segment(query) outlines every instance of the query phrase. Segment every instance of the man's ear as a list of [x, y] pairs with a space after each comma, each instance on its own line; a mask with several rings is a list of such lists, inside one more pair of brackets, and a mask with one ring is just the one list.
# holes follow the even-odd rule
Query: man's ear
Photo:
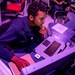
[[32, 22], [34, 19], [35, 18], [31, 15], [30, 14], [29, 18]]

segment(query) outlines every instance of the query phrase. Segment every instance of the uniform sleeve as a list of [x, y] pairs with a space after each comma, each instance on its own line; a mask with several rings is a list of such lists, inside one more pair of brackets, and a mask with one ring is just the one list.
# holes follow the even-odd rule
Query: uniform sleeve
[[17, 36], [17, 32], [16, 32], [15, 28], [12, 27], [14, 26], [10, 26], [8, 30], [3, 34], [0, 36], [0, 57], [8, 61], [12, 60], [11, 59], [14, 55], [14, 53], [10, 52], [5, 46], [10, 42], [14, 40], [16, 40]]

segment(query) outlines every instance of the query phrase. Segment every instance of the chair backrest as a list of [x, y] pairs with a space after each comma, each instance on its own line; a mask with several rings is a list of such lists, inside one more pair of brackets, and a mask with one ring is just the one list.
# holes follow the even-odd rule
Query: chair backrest
[[7, 5], [6, 9], [13, 12], [13, 13], [17, 13], [22, 12], [25, 6], [25, 0], [16, 0], [16, 2], [15, 3], [11, 3]]
[[64, 11], [56, 11], [54, 14], [54, 22], [58, 23], [62, 23], [61, 24], [65, 22], [65, 18], [64, 20], [65, 16], [67, 16], [67, 13]]
[[52, 5], [52, 0], [41, 0], [41, 2], [47, 4], [47, 5], [50, 9]]
[[52, 8], [53, 4], [53, 0], [50, 0], [50, 5]]

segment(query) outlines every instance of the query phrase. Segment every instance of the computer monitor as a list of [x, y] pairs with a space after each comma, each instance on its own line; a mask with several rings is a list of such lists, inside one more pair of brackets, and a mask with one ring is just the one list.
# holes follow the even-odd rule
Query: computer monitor
[[31, 65], [27, 67], [22, 69], [21, 74], [22, 75], [45, 75], [53, 71], [53, 70], [57, 70], [59, 68], [63, 68], [64, 67], [69, 63], [75, 58], [75, 47], [71, 48], [62, 52], [58, 54], [43, 60]]

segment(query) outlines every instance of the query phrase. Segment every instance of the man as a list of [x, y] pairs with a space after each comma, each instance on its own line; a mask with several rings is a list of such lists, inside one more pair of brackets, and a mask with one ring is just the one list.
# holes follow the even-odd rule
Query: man
[[53, 0], [52, 3], [52, 14], [51, 12], [52, 19], [54, 17], [54, 13], [57, 11], [64, 11], [69, 12], [70, 10], [70, 5], [67, 1], [66, 3], [66, 0]]
[[65, 0], [53, 0], [53, 5], [55, 6], [53, 6], [55, 11], [62, 11], [63, 9], [63, 5], [65, 2]]
[[8, 61], [11, 61], [15, 63], [19, 70], [20, 70], [24, 67], [29, 65], [29, 63], [27, 61], [20, 58], [13, 54], [15, 53], [12, 52], [20, 52], [18, 53], [25, 52], [32, 52], [34, 48], [44, 40], [44, 36], [47, 30], [46, 27], [45, 27], [41, 25], [45, 22], [44, 20], [46, 16], [46, 9], [44, 5], [38, 2], [33, 2], [28, 8], [28, 17], [24, 17], [16, 19], [12, 22], [10, 26], [6, 32], [0, 36], [0, 57]]

